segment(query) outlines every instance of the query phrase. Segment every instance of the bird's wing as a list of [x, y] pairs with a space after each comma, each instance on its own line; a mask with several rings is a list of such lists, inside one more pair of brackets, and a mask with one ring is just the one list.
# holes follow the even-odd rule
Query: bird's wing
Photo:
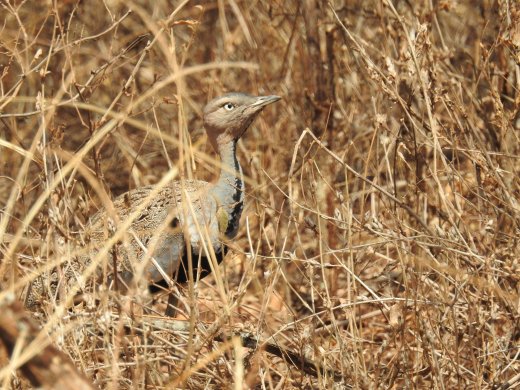
[[154, 186], [141, 187], [121, 195], [114, 200], [113, 205], [117, 215], [117, 223], [104, 209], [92, 217], [88, 228], [91, 243], [97, 246], [113, 234], [121, 224], [138, 208], [143, 209], [132, 222], [116, 252], [121, 261], [117, 262], [118, 272], [126, 282], [136, 272], [141, 273], [150, 281], [156, 282], [163, 279], [163, 273], [171, 277], [178, 267], [186, 249], [186, 238], [183, 234], [188, 233], [192, 253], [205, 255], [211, 245], [217, 252], [220, 246], [219, 235], [219, 225], [217, 207], [214, 199], [208, 195], [208, 182], [187, 180], [183, 184], [175, 182], [161, 190], [157, 195], [150, 199]]

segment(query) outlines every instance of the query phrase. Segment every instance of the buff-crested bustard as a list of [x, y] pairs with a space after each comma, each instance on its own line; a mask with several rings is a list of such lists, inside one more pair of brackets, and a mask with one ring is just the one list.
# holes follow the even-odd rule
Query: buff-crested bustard
[[[237, 142], [264, 108], [268, 105], [281, 99], [277, 96], [253, 96], [243, 93], [229, 93], [211, 100], [206, 106], [203, 113], [204, 125], [211, 145], [219, 155], [221, 162], [220, 175], [214, 183], [187, 179], [182, 182], [174, 182], [160, 190], [157, 195], [150, 199], [154, 186], [146, 186], [132, 190], [117, 197], [113, 202], [113, 209], [121, 223], [140, 205], [147, 203], [142, 212], [132, 221], [124, 242], [115, 246], [105, 268], [95, 273], [94, 284], [104, 275], [109, 288], [124, 289], [132, 283], [136, 268], [141, 265], [144, 277], [150, 286], [164, 285], [165, 275], [178, 283], [189, 281], [191, 268], [193, 281], [200, 279], [211, 273], [209, 246], [219, 264], [225, 255], [225, 241], [234, 238], [237, 234], [244, 201], [244, 183], [242, 170], [236, 155]], [[30, 307], [39, 301], [46, 285], [55, 293], [59, 284], [84, 283], [80, 276], [110, 234], [116, 228], [109, 212], [102, 208], [90, 220], [85, 230], [85, 236], [92, 250], [64, 264], [60, 273], [52, 272], [47, 282], [41, 276], [33, 282], [26, 297], [26, 305]], [[176, 311], [169, 305], [166, 314], [171, 315]], [[170, 294], [170, 305], [176, 301]]]

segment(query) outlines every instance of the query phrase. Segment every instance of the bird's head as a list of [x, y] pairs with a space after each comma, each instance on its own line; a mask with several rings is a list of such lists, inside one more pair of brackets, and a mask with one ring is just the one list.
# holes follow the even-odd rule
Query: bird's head
[[218, 150], [218, 145], [238, 140], [241, 137], [265, 106], [280, 100], [280, 96], [253, 96], [242, 93], [228, 93], [228, 94], [215, 98], [207, 104], [204, 110], [204, 125], [211, 143], [215, 150]]

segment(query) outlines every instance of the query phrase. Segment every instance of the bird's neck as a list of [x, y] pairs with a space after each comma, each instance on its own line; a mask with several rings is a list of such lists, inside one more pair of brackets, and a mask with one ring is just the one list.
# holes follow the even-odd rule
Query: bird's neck
[[224, 143], [218, 145], [218, 151], [221, 161], [221, 166], [220, 175], [212, 190], [214, 196], [218, 204], [225, 212], [227, 220], [225, 222], [225, 228], [223, 232], [227, 237], [232, 238], [237, 234], [239, 222], [243, 207], [244, 193], [244, 182], [242, 169], [236, 156], [236, 152], [237, 140]]

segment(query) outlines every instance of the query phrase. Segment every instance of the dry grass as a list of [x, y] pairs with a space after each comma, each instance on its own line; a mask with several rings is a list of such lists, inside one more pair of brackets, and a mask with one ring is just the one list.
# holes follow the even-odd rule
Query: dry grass
[[[141, 313], [143, 304], [161, 313], [165, 303], [140, 291], [125, 297], [106, 294], [98, 304], [68, 308], [49, 295], [34, 314], [42, 325], [42, 334], [72, 358], [78, 368], [99, 388], [321, 388], [430, 388], [441, 389], [519, 387], [520, 355], [519, 285], [520, 169], [520, 7], [513, 1], [342, 1], [322, 2], [228, 0], [178, 3], [178, 12], [166, 1], [4, 1], [0, 2], [0, 244], [1, 300], [14, 291], [19, 298], [35, 274], [66, 260], [69, 249], [80, 247], [82, 226], [107, 199], [139, 186], [158, 182], [163, 176], [209, 179], [215, 176], [217, 167], [201, 126], [201, 109], [209, 98], [230, 90], [283, 95], [283, 101], [267, 108], [239, 146], [239, 156], [248, 177], [247, 202], [240, 234], [220, 271], [222, 278], [208, 277], [191, 292], [182, 290], [186, 330], [167, 330], [171, 320]], [[261, 349], [243, 349], [237, 339], [224, 340], [239, 330], [299, 354], [328, 368], [315, 378]], [[0, 349], [0, 381], [6, 389], [31, 387], [15, 368], [44, 347], [42, 342], [19, 346], [11, 359]]]

